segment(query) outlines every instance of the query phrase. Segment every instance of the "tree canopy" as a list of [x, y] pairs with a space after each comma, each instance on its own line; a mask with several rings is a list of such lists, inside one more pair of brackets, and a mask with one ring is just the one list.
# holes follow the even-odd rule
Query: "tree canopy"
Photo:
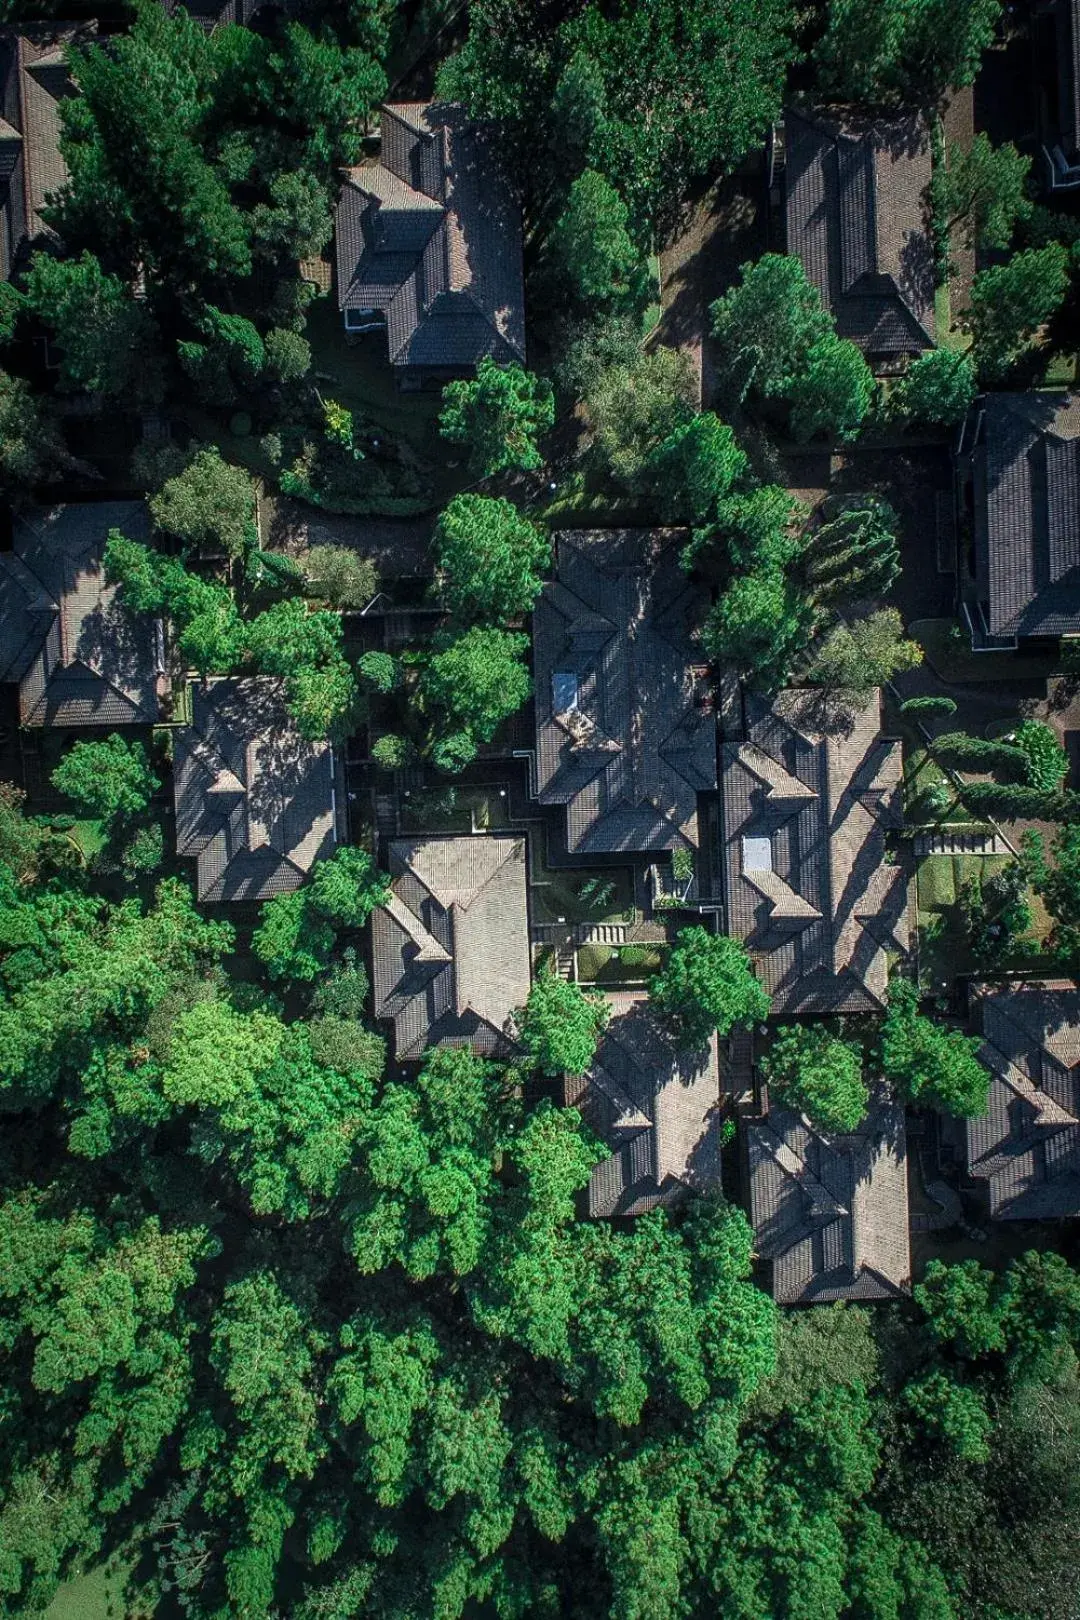
[[508, 499], [474, 494], [457, 495], [438, 517], [434, 539], [440, 597], [455, 617], [467, 623], [473, 620], [497, 624], [530, 613], [551, 562], [551, 542], [543, 530], [520, 514]]
[[701, 926], [682, 928], [660, 971], [649, 982], [649, 1003], [680, 1045], [696, 1049], [704, 1046], [715, 1032], [725, 1036], [735, 1024], [748, 1024], [763, 1019], [769, 1011], [769, 996], [755, 978], [749, 957], [740, 942], [723, 935], [711, 934]]

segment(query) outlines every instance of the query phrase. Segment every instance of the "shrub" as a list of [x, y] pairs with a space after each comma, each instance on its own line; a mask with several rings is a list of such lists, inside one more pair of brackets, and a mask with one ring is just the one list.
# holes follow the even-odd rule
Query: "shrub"
[[1000, 770], [1009, 773], [1016, 780], [1022, 780], [1028, 773], [1027, 755], [1021, 748], [1013, 744], [993, 741], [958, 732], [944, 734], [937, 739], [935, 745], [938, 750], [949, 754], [959, 763], [989, 770]]
[[336, 609], [357, 609], [367, 605], [378, 589], [378, 574], [371, 560], [349, 547], [330, 545], [317, 545], [310, 548], [302, 559], [302, 566], [309, 594]]
[[381, 693], [387, 693], [393, 690], [398, 683], [399, 677], [399, 668], [396, 660], [389, 654], [383, 651], [373, 650], [363, 653], [358, 662], [358, 670], [363, 680], [375, 690]]
[[1045, 792], [1055, 792], [1069, 768], [1068, 758], [1052, 729], [1038, 720], [1026, 720], [1015, 733], [1015, 744], [1026, 756], [1027, 768], [1026, 772], [1028, 784]]
[[929, 695], [908, 699], [900, 705], [900, 713], [906, 717], [921, 719], [939, 718], [944, 719], [949, 718], [957, 712], [957, 705], [954, 700], [946, 696], [935, 696]]
[[371, 749], [371, 758], [382, 768], [391, 770], [402, 769], [412, 763], [416, 756], [415, 746], [409, 738], [395, 734], [387, 733], [375, 740]]
[[121, 854], [121, 865], [125, 875], [132, 878], [159, 867], [164, 859], [164, 838], [161, 824], [154, 822], [136, 830]]

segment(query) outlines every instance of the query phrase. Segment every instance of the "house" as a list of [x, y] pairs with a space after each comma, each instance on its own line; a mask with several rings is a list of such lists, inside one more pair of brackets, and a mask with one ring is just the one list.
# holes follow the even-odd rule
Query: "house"
[[149, 517], [144, 503], [92, 501], [31, 510], [14, 521], [12, 551], [0, 553], [0, 681], [18, 683], [20, 724], [27, 726], [109, 727], [152, 724], [169, 717], [171, 698], [161, 623], [129, 614], [103, 576], [102, 559], [108, 532], [115, 527], [132, 539], [148, 539]]
[[1042, 177], [1050, 190], [1072, 189], [1080, 184], [1080, 167], [1076, 167], [1080, 151], [1080, 0], [1035, 0], [1032, 18], [1032, 48], [1035, 100], [1035, 119], [1042, 152]]
[[882, 1091], [873, 1097], [866, 1119], [855, 1133], [828, 1136], [795, 1111], [768, 1103], [761, 1118], [747, 1123], [746, 1136], [751, 1221], [758, 1257], [769, 1265], [773, 1298], [786, 1305], [895, 1299], [908, 1291], [911, 1274], [904, 1110]]
[[504, 1057], [514, 1050], [510, 1016], [525, 1004], [530, 990], [530, 942], [526, 895], [526, 847], [521, 836], [486, 835], [469, 837], [401, 839], [390, 841], [385, 852], [392, 885], [389, 901], [372, 915], [375, 1017], [393, 1021], [395, 1054], [400, 1060], [418, 1060], [426, 1049], [437, 1044], [466, 1045], [481, 1053]]
[[788, 252], [797, 256], [836, 322], [838, 336], [855, 341], [876, 370], [894, 369], [906, 357], [915, 356], [935, 345], [933, 253], [926, 200], [931, 177], [931, 155], [926, 121], [914, 114], [889, 122], [838, 122], [828, 117], [789, 109], [785, 113], [785, 218]]
[[174, 745], [174, 784], [177, 854], [196, 859], [196, 891], [201, 902], [263, 900], [299, 888], [315, 862], [332, 854], [336, 843], [336, 803], [333, 750], [326, 741], [311, 743], [301, 738], [284, 704], [284, 682], [268, 677], [214, 679], [192, 686], [192, 723], [176, 731]]
[[520, 208], [501, 166], [495, 135], [470, 121], [462, 108], [451, 103], [395, 103], [382, 108], [380, 162], [347, 170], [336, 214], [336, 269], [339, 304], [347, 333], [385, 328], [390, 360], [403, 387], [472, 372], [485, 355], [503, 364], [525, 359], [524, 294]]
[[887, 834], [902, 825], [901, 742], [881, 736], [880, 692], [876, 689], [862, 703], [831, 713], [822, 694], [789, 689], [771, 699], [745, 692], [726, 718], [722, 755], [723, 855], [728, 932], [746, 944], [778, 1016], [880, 1012], [884, 1005], [891, 960], [908, 952], [910, 936], [908, 874], [901, 860], [893, 860]]
[[67, 180], [67, 169], [60, 151], [60, 101], [73, 90], [64, 55], [65, 48], [89, 30], [54, 25], [30, 26], [18, 33], [7, 31], [0, 40], [0, 83], [3, 97], [0, 120], [0, 276], [10, 280], [23, 246], [48, 230], [40, 216], [49, 195], [60, 190]]
[[961, 503], [969, 518], [973, 552], [964, 560], [966, 581], [962, 592], [974, 650], [990, 650], [1080, 634], [1080, 396], [1062, 393], [1002, 393], [988, 395], [977, 402], [964, 426], [956, 457]]
[[677, 559], [686, 531], [626, 529], [563, 532], [557, 535], [555, 578], [543, 586], [533, 620], [536, 734], [536, 793], [541, 804], [565, 806], [567, 849], [574, 854], [619, 854], [663, 851], [699, 845], [698, 794], [716, 789], [717, 778], [716, 724], [705, 660], [694, 637], [708, 607], [707, 594], [688, 580]]
[[613, 1011], [589, 1071], [582, 1077], [565, 1078], [564, 1105], [577, 1108], [588, 1126], [611, 1148], [611, 1155], [593, 1169], [586, 1195], [590, 1217], [630, 1217], [679, 1202], [689, 1190], [717, 1187], [720, 1178], [719, 1125], [720, 1084], [716, 1036], [704, 1052], [678, 1052], [649, 1011], [646, 995], [621, 991], [608, 997]]
[[984, 1039], [979, 1055], [992, 1074], [987, 1114], [966, 1122], [966, 1153], [969, 1175], [985, 1183], [991, 1218], [1006, 1220], [1038, 1220], [1080, 1215], [1080, 987], [1065, 981], [1033, 981], [1017, 984], [983, 985], [972, 987], [973, 1022]]

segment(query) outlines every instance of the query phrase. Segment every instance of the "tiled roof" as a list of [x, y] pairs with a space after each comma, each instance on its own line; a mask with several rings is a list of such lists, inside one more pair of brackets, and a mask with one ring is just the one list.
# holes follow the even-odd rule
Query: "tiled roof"
[[524, 304], [520, 209], [501, 168], [492, 135], [469, 121], [462, 108], [448, 103], [398, 103], [383, 108], [381, 163], [348, 170], [335, 218], [339, 307], [385, 311], [390, 359], [398, 367], [468, 369], [487, 354], [504, 363], [525, 357]]
[[778, 1106], [747, 1127], [750, 1205], [758, 1255], [771, 1264], [773, 1295], [782, 1304], [894, 1298], [908, 1290], [911, 1269], [909, 1239], [904, 1110], [881, 1093], [873, 1101], [863, 1125], [853, 1134], [827, 1136], [813, 1127], [804, 1116]]
[[67, 181], [67, 168], [60, 151], [60, 101], [73, 90], [63, 53], [66, 46], [89, 35], [96, 25], [66, 26], [44, 24], [7, 34], [3, 41], [3, 102], [0, 126], [0, 214], [3, 218], [3, 240], [0, 246], [0, 269], [8, 277], [21, 244], [48, 230], [40, 216], [49, 196], [59, 191]]
[[976, 409], [982, 415], [973, 457], [975, 558], [978, 592], [991, 634], [1033, 636], [1080, 632], [1080, 399], [1073, 394], [989, 394]]
[[426, 1048], [437, 1044], [468, 1045], [481, 1052], [504, 1054], [513, 1047], [507, 1031], [512, 1013], [526, 1004], [531, 982], [524, 839], [512, 835], [393, 840], [386, 851], [393, 889], [391, 901], [372, 916], [375, 1016], [394, 1022], [396, 1056], [401, 1059], [418, 1059]]
[[582, 1078], [566, 1078], [565, 1103], [578, 1108], [586, 1122], [613, 1152], [593, 1170], [588, 1191], [589, 1214], [595, 1217], [632, 1216], [679, 1201], [689, 1189], [717, 1187], [720, 1173], [718, 1130], [720, 1087], [716, 1036], [703, 1053], [677, 1053], [649, 1012], [645, 995], [619, 992], [611, 996], [612, 1014], [589, 1072]]
[[689, 582], [677, 563], [682, 530], [597, 530], [564, 532], [556, 536], [556, 578], [543, 588], [533, 617], [539, 802], [566, 805], [568, 849], [581, 853], [661, 850], [698, 842], [697, 794], [716, 787], [716, 726], [695, 631], [709, 604], [703, 592]]
[[20, 721], [23, 725], [108, 726], [155, 723], [161, 716], [161, 700], [167, 691], [160, 626], [151, 620], [135, 618], [120, 605], [115, 589], [104, 583], [101, 561], [109, 530], [115, 527], [134, 540], [149, 537], [149, 518], [143, 502], [92, 502], [32, 510], [15, 521], [12, 552], [0, 555], [0, 680], [19, 682]]
[[901, 744], [880, 736], [880, 692], [826, 728], [814, 693], [786, 690], [770, 701], [747, 692], [743, 697], [742, 730], [729, 730], [722, 747], [722, 793], [727, 931], [747, 944], [778, 1015], [879, 1011], [884, 1003], [891, 957], [909, 949], [909, 883], [903, 864], [886, 862], [886, 831], [901, 824]]
[[283, 702], [284, 682], [267, 677], [215, 679], [192, 687], [192, 723], [176, 732], [174, 748], [174, 788], [178, 855], [197, 859], [197, 894], [202, 901], [260, 900], [297, 889], [315, 862], [332, 854], [335, 841], [333, 753], [328, 742], [309, 743], [299, 736]]
[[933, 257], [927, 222], [925, 195], [931, 176], [930, 147], [924, 123], [915, 115], [889, 124], [845, 125], [788, 110], [785, 115], [785, 203], [788, 252], [797, 255], [836, 321], [838, 335], [854, 340], [869, 355], [884, 358], [919, 352], [934, 345]]
[[980, 1055], [992, 1075], [987, 1114], [966, 1124], [969, 1174], [987, 1180], [991, 1216], [998, 1219], [1045, 1219], [1080, 1215], [1080, 991], [1072, 982], [1036, 981], [1021, 985], [976, 987], [972, 1006], [984, 1040]]

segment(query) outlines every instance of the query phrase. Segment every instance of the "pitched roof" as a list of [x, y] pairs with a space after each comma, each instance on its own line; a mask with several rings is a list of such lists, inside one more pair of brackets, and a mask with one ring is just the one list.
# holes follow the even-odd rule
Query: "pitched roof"
[[777, 1105], [747, 1127], [750, 1206], [758, 1255], [771, 1263], [772, 1291], [777, 1301], [786, 1304], [893, 1298], [907, 1291], [911, 1273], [909, 1240], [904, 1109], [881, 1092], [873, 1099], [866, 1119], [854, 1134], [828, 1136], [815, 1129], [804, 1116]]
[[32, 510], [15, 520], [12, 552], [0, 554], [0, 680], [19, 682], [20, 721], [23, 725], [108, 726], [155, 723], [161, 716], [161, 701], [167, 690], [161, 629], [154, 621], [132, 616], [120, 605], [115, 588], [105, 584], [101, 562], [109, 530], [116, 527], [135, 540], [149, 537], [149, 518], [143, 502], [90, 502]]
[[987, 1181], [991, 1216], [998, 1219], [1041, 1219], [1080, 1215], [1080, 990], [1072, 982], [1036, 981], [1027, 984], [975, 987], [972, 1007], [984, 1041], [979, 1055], [992, 1074], [987, 1114], [966, 1122], [968, 1173]]
[[718, 1128], [720, 1085], [716, 1036], [702, 1053], [677, 1052], [648, 1011], [647, 998], [640, 993], [611, 994], [612, 1014], [589, 1072], [582, 1078], [566, 1077], [564, 1098], [567, 1105], [577, 1107], [587, 1123], [613, 1152], [592, 1170], [588, 1191], [589, 1214], [594, 1217], [633, 1216], [677, 1202], [690, 1190], [718, 1186], [720, 1171]]
[[785, 114], [785, 207], [788, 252], [797, 255], [836, 321], [838, 336], [854, 340], [867, 354], [885, 357], [920, 352], [934, 345], [933, 259], [924, 198], [931, 176], [930, 146], [924, 122], [916, 114], [891, 123], [846, 124], [789, 110]]
[[973, 457], [975, 555], [977, 588], [991, 635], [1055, 635], [1080, 632], [1080, 397], [1066, 394], [990, 394], [980, 404], [981, 420]]
[[659, 850], [698, 842], [697, 795], [716, 786], [716, 725], [694, 632], [708, 605], [705, 594], [687, 580], [677, 561], [683, 530], [594, 530], [564, 532], [556, 536], [556, 579], [544, 586], [534, 614], [534, 641], [537, 781], [540, 803], [566, 805], [568, 850], [580, 853]]
[[382, 111], [382, 150], [379, 164], [348, 169], [336, 214], [336, 252], [339, 307], [385, 311], [390, 358], [395, 366], [466, 369], [488, 354], [502, 363], [525, 358], [524, 301], [520, 208], [501, 168], [492, 133], [469, 120], [459, 105], [432, 102], [390, 104]]
[[297, 889], [315, 862], [332, 854], [335, 842], [334, 764], [330, 744], [301, 739], [284, 704], [284, 682], [268, 677], [215, 679], [192, 687], [192, 723], [176, 732], [174, 746], [174, 789], [178, 854], [197, 859], [197, 894], [202, 901], [259, 900]]
[[525, 1004], [530, 988], [530, 954], [526, 894], [526, 851], [522, 837], [487, 835], [474, 837], [405, 839], [390, 842], [386, 851], [393, 889], [389, 904], [372, 915], [375, 1016], [394, 1021], [397, 1058], [418, 1059], [425, 1048], [439, 1044], [468, 1045], [481, 1052], [503, 1053], [513, 1046], [507, 1032], [511, 1013]]
[[879, 1011], [885, 999], [890, 954], [904, 954], [909, 946], [909, 883], [904, 866], [886, 862], [886, 832], [901, 824], [901, 743], [880, 736], [880, 693], [875, 690], [863, 704], [831, 723], [824, 718], [814, 693], [791, 690], [768, 700], [750, 693], [744, 694], [741, 730], [729, 731], [722, 746], [722, 795], [725, 886], [728, 932], [748, 945], [778, 1015]]
[[42, 24], [7, 34], [3, 40], [2, 115], [0, 122], [0, 212], [4, 217], [4, 228], [0, 233], [0, 271], [8, 277], [22, 242], [48, 230], [40, 216], [47, 199], [67, 182], [67, 169], [60, 150], [60, 101], [73, 91], [64, 56], [64, 47], [93, 33], [97, 24], [73, 26]]

